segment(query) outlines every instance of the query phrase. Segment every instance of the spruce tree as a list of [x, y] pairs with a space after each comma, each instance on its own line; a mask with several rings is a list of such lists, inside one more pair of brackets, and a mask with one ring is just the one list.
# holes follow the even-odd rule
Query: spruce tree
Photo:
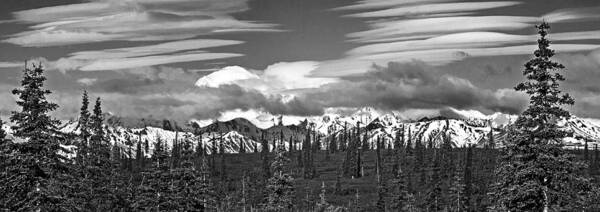
[[588, 163], [589, 161], [589, 154], [588, 139], [585, 139], [584, 148], [584, 162]]
[[288, 173], [290, 160], [287, 156], [283, 145], [279, 145], [275, 153], [276, 155], [272, 162], [271, 167], [273, 174], [271, 178], [269, 178], [266, 188], [268, 194], [266, 208], [269, 211], [280, 211], [292, 209], [293, 205], [294, 189], [293, 184], [294, 178]]
[[494, 130], [491, 123], [491, 120], [489, 124], [490, 126], [490, 132], [488, 134], [488, 143], [487, 147], [493, 149], [495, 148], [496, 144], [496, 143], [493, 132], [494, 132]]
[[93, 114], [91, 118], [91, 125], [93, 134], [92, 137], [92, 145], [94, 145], [100, 143], [104, 140], [105, 135], [104, 134], [103, 126], [104, 118], [102, 113], [101, 100], [99, 96], [96, 100], [95, 105], [93, 110]]
[[61, 155], [58, 151], [69, 152], [60, 146], [59, 142], [62, 138], [57, 129], [59, 121], [52, 118], [48, 113], [58, 108], [57, 104], [47, 101], [45, 97], [53, 92], [44, 88], [44, 82], [46, 78], [43, 74], [44, 70], [40, 64], [31, 68], [25, 67], [21, 84], [22, 88], [15, 89], [11, 92], [18, 97], [17, 104], [21, 110], [12, 112], [10, 119], [14, 124], [12, 127], [13, 135], [28, 141], [12, 145], [8, 162], [3, 160], [5, 176], [0, 179], [0, 191], [4, 195], [0, 200], [0, 209], [10, 211], [55, 211], [74, 210], [75, 206], [70, 200], [67, 192], [70, 188], [70, 168], [67, 163], [69, 159]]
[[386, 195], [385, 195], [387, 191], [385, 181], [381, 180], [378, 184], [377, 189], [377, 196], [376, 207], [376, 211], [385, 212], [386, 210]]
[[313, 177], [313, 167], [314, 163], [312, 155], [313, 154], [313, 150], [311, 140], [311, 132], [312, 132], [311, 128], [309, 128], [302, 146], [302, 151], [303, 157], [302, 155], [303, 163], [303, 175], [305, 179], [312, 179]]
[[412, 139], [410, 128], [411, 127], [407, 127], [408, 132], [408, 136], [406, 142], [406, 150], [405, 150], [407, 155], [412, 156], [413, 152]]
[[135, 192], [137, 196], [132, 203], [132, 207], [136, 210], [143, 210], [145, 211], [154, 210], [158, 211], [163, 210], [174, 210], [175, 202], [173, 199], [175, 196], [172, 187], [172, 173], [169, 166], [167, 149], [161, 138], [158, 136], [152, 156], [153, 165], [142, 173], [143, 180], [136, 186]]
[[464, 192], [463, 190], [464, 197], [464, 201], [465, 205], [464, 206], [466, 211], [471, 211], [473, 210], [472, 205], [473, 183], [473, 158], [473, 148], [475, 147], [470, 146], [466, 148], [466, 152], [464, 168], [463, 174], [464, 186]]
[[592, 162], [589, 169], [590, 169], [590, 174], [594, 176], [600, 174], [600, 156], [598, 148], [598, 146], [596, 143], [594, 150], [594, 159], [592, 159]]
[[329, 148], [331, 153], [336, 153], [338, 150], [337, 138], [335, 133], [332, 129], [332, 131], [330, 135], [330, 139]]
[[439, 153], [435, 153], [431, 169], [432, 169], [432, 173], [430, 182], [429, 187], [427, 190], [424, 209], [425, 207], [429, 211], [442, 211], [444, 204], [442, 196], [443, 195], [442, 182], [443, 180], [441, 176], [441, 161], [442, 159]]
[[549, 59], [555, 54], [553, 50], [549, 48], [550, 42], [547, 38], [549, 26], [546, 22], [536, 26], [539, 36], [538, 42], [538, 48], [534, 53], [535, 57], [527, 62], [523, 73], [527, 80], [517, 85], [514, 89], [527, 93], [530, 97], [529, 106], [516, 121], [515, 127], [509, 134], [507, 145], [500, 160], [501, 163], [496, 171], [497, 183], [492, 197], [496, 202], [495, 208], [499, 210], [522, 211], [542, 211], [546, 210], [561, 211], [568, 211], [581, 210], [583, 207], [581, 199], [587, 197], [590, 187], [588, 180], [579, 174], [582, 167], [581, 163], [575, 162], [574, 157], [563, 150], [562, 140], [568, 133], [560, 129], [557, 121], [570, 117], [569, 112], [561, 108], [561, 105], [574, 105], [574, 99], [567, 94], [563, 94], [559, 87], [559, 82], [564, 81], [563, 75], [557, 72], [566, 68], [562, 65]]
[[10, 120], [15, 124], [10, 128], [12, 128], [14, 136], [34, 141], [44, 141], [48, 142], [57, 136], [57, 126], [60, 122], [50, 117], [48, 113], [57, 109], [59, 105], [46, 101], [46, 96], [52, 93], [50, 90], [44, 89], [44, 82], [46, 78], [43, 74], [44, 70], [41, 65], [33, 65], [33, 69], [31, 69], [26, 67], [23, 73], [23, 78], [21, 82], [22, 89], [16, 89], [12, 90], [12, 94], [18, 96], [17, 105], [21, 107], [21, 111], [13, 111]]
[[210, 183], [207, 178], [209, 176], [206, 172], [206, 164], [203, 159], [201, 170], [197, 170], [193, 164], [193, 149], [190, 141], [186, 139], [182, 145], [181, 143], [181, 165], [172, 172], [174, 188], [173, 190], [176, 202], [177, 210], [188, 211], [200, 210], [202, 209], [207, 210], [214, 206], [214, 192]]
[[391, 200], [390, 208], [395, 211], [408, 211], [408, 201], [409, 193], [407, 185], [408, 180], [406, 174], [403, 172], [402, 167], [399, 167], [397, 172], [393, 178], [390, 183], [391, 189], [387, 191], [391, 191], [391, 196], [390, 194]]
[[449, 211], [455, 211], [459, 212], [462, 211], [466, 211], [465, 202], [465, 193], [464, 195], [465, 188], [463, 176], [461, 171], [460, 164], [459, 164], [452, 175], [451, 182], [451, 186], [449, 189], [448, 194], [449, 196], [447, 204], [447, 208], [449, 208]]
[[80, 136], [82, 140], [82, 143], [88, 144], [88, 140], [90, 136], [91, 132], [90, 131], [91, 124], [90, 123], [90, 113], [88, 109], [89, 105], [88, 93], [85, 89], [82, 96], [82, 102], [78, 123], [78, 127], [80, 131]]
[[270, 178], [271, 174], [270, 166], [269, 161], [269, 147], [267, 139], [265, 138], [264, 131], [261, 135], [261, 145], [262, 149], [260, 155], [261, 153], [262, 163], [263, 169], [262, 169], [265, 182]]
[[[97, 130], [89, 122], [84, 125], [91, 125], [87, 127], [89, 137], [94, 130], [94, 135], [88, 145], [87, 137], [83, 137], [82, 143], [85, 151], [78, 152], [77, 156], [79, 165], [78, 173], [79, 173], [76, 191], [80, 199], [76, 202], [85, 203], [82, 207], [87, 208], [95, 208], [103, 210], [109, 209], [113, 203], [112, 197], [114, 196], [115, 191], [109, 186], [114, 177], [110, 175], [112, 168], [110, 158], [110, 146], [102, 135], [96, 136], [97, 131], [102, 131], [101, 129]], [[101, 113], [101, 104], [98, 102], [94, 109], [94, 115], [87, 120], [98, 121]], [[87, 104], [87, 93], [84, 93], [84, 98], [83, 105]], [[85, 115], [85, 111], [81, 111], [82, 116], [89, 116], [89, 114]], [[82, 110], [87, 110], [87, 107], [82, 106]], [[81, 153], [86, 155], [81, 155]]]
[[225, 157], [225, 152], [223, 136], [221, 136], [219, 144], [219, 148], [220, 164], [220, 174], [219, 172], [222, 181], [226, 181], [225, 180], [227, 177], [227, 173]]
[[138, 141], [136, 147], [136, 152], [135, 156], [136, 164], [136, 170], [140, 171], [143, 169], [144, 165], [144, 155], [143, 153], [141, 141]]

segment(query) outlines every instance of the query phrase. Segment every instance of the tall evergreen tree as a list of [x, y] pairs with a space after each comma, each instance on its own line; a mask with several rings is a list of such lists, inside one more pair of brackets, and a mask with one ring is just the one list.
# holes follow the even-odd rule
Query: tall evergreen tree
[[[94, 115], [88, 118], [88, 123], [81, 122], [80, 125], [87, 125], [89, 136], [94, 132], [91, 142], [87, 143], [88, 137], [82, 137], [82, 151], [77, 153], [78, 160], [76, 160], [78, 167], [77, 171], [79, 180], [76, 183], [75, 193], [78, 195], [77, 203], [83, 203], [82, 208], [96, 208], [100, 210], [106, 210], [110, 209], [116, 200], [112, 197], [119, 191], [110, 187], [110, 182], [118, 178], [111, 175], [112, 168], [110, 157], [110, 145], [106, 142], [104, 137], [95, 135], [98, 131], [102, 131], [101, 126], [102, 121], [100, 103], [98, 102], [94, 109]], [[84, 93], [84, 98], [83, 105], [87, 104], [87, 93]], [[87, 112], [81, 111], [81, 117], [90, 115], [83, 115]], [[100, 122], [99, 126], [93, 126], [96, 121]], [[82, 110], [87, 110], [87, 107], [82, 106]], [[101, 128], [96, 131], [95, 127]]]
[[59, 141], [61, 137], [57, 129], [59, 121], [52, 118], [48, 113], [58, 108], [57, 104], [47, 101], [45, 96], [52, 94], [50, 90], [44, 89], [44, 82], [46, 78], [43, 74], [44, 70], [40, 64], [31, 68], [25, 67], [21, 84], [22, 88], [15, 89], [11, 92], [18, 97], [17, 104], [21, 110], [12, 112], [10, 119], [14, 124], [12, 128], [14, 136], [19, 137], [28, 141], [12, 145], [8, 162], [3, 160], [5, 176], [0, 180], [0, 192], [4, 194], [0, 201], [0, 209], [11, 211], [55, 211], [74, 210], [74, 205], [65, 191], [70, 190], [69, 177], [70, 168], [65, 162], [70, 160], [60, 154], [58, 151], [69, 152], [60, 146]]
[[143, 153], [141, 141], [138, 141], [136, 147], [136, 152], [135, 156], [136, 164], [136, 170], [140, 171], [143, 169], [144, 165], [144, 155]]
[[493, 149], [495, 148], [496, 144], [496, 142], [494, 136], [494, 129], [493, 129], [491, 121], [490, 120], [489, 126], [490, 124], [490, 132], [488, 134], [488, 143], [487, 147]]
[[279, 145], [275, 153], [276, 155], [272, 162], [271, 167], [273, 174], [271, 178], [269, 178], [266, 188], [268, 193], [266, 208], [269, 211], [280, 211], [292, 209], [293, 205], [294, 189], [293, 182], [294, 180], [292, 176], [288, 174], [290, 160], [287, 156], [283, 145]]
[[143, 178], [139, 185], [138, 184], [135, 191], [136, 196], [131, 206], [136, 210], [143, 210], [145, 211], [154, 210], [158, 211], [163, 210], [175, 210], [174, 192], [172, 188], [172, 173], [170, 169], [170, 165], [168, 162], [168, 155], [166, 146], [158, 135], [155, 147], [152, 157], [153, 165], [142, 173]]
[[425, 208], [429, 211], [442, 211], [444, 205], [442, 194], [443, 196], [442, 182], [443, 180], [441, 176], [441, 162], [442, 158], [440, 153], [434, 153], [434, 157], [433, 162], [431, 166], [431, 178], [429, 186], [427, 190], [426, 197], [424, 204], [425, 204], [424, 208]]
[[378, 181], [377, 192], [376, 211], [385, 212], [387, 207], [386, 206], [386, 196], [387, 190], [385, 181], [381, 180], [379, 183]]
[[585, 139], [584, 148], [584, 160], [586, 163], [589, 162], [589, 156], [588, 141], [589, 140]]
[[302, 146], [302, 152], [303, 156], [302, 157], [303, 161], [302, 166], [303, 164], [303, 170], [304, 178], [307, 179], [312, 179], [313, 177], [313, 163], [314, 163], [312, 155], [313, 154], [313, 150], [311, 140], [311, 133], [312, 131], [310, 127], [309, 128]]
[[225, 180], [227, 177], [227, 171], [226, 167], [225, 154], [224, 141], [222, 136], [221, 136], [219, 144], [219, 148], [220, 164], [220, 174], [219, 172], [222, 181], [226, 181]]
[[412, 138], [411, 134], [410, 127], [407, 127], [408, 133], [406, 143], [406, 154], [412, 156], [412, 151], [413, 147], [412, 142]]
[[536, 26], [540, 37], [538, 41], [538, 48], [534, 53], [535, 57], [526, 63], [523, 73], [528, 81], [520, 83], [514, 88], [518, 91], [522, 91], [530, 95], [530, 104], [517, 120], [514, 128], [510, 133], [508, 142], [501, 158], [501, 163], [496, 172], [498, 179], [492, 199], [496, 200], [496, 208], [500, 210], [521, 211], [542, 211], [547, 210], [568, 211], [581, 210], [583, 206], [580, 199], [587, 196], [590, 189], [589, 180], [579, 175], [582, 164], [575, 162], [574, 157], [563, 150], [562, 139], [568, 133], [558, 128], [558, 120], [570, 117], [569, 112], [561, 108], [561, 105], [571, 105], [575, 103], [573, 98], [559, 90], [559, 82], [564, 81], [563, 75], [557, 72], [566, 67], [549, 59], [556, 53], [549, 48], [550, 42], [547, 37], [549, 26], [546, 22]]
[[14, 136], [34, 141], [45, 140], [51, 140], [51, 138], [55, 138], [57, 134], [57, 126], [60, 122], [50, 117], [48, 113], [57, 109], [58, 105], [46, 100], [46, 96], [52, 93], [50, 90], [44, 89], [44, 82], [46, 78], [43, 74], [44, 71], [41, 65], [33, 65], [33, 69], [31, 69], [26, 67], [23, 73], [23, 78], [21, 82], [22, 88], [12, 90], [13, 95], [17, 95], [19, 99], [16, 103], [21, 109], [21, 111], [13, 111], [10, 120], [15, 124], [10, 128], [12, 128]]
[[399, 167], [397, 172], [391, 181], [391, 189], [387, 191], [391, 191], [391, 196], [390, 194], [391, 200], [390, 208], [395, 211], [408, 211], [408, 201], [409, 193], [407, 185], [408, 180], [406, 174], [403, 172], [402, 167]]
[[594, 150], [594, 158], [590, 166], [590, 171], [591, 175], [596, 175], [600, 174], [600, 155], [598, 147], [598, 146], [596, 143]]
[[193, 152], [191, 143], [189, 140], [185, 140], [183, 144], [181, 144], [181, 166], [173, 170], [173, 176], [175, 188], [173, 189], [177, 206], [177, 210], [187, 211], [204, 210], [208, 210], [215, 207], [214, 200], [215, 194], [208, 178], [207, 169], [205, 160], [202, 161], [202, 165], [200, 170], [195, 169], [192, 161], [193, 157]]
[[331, 153], [336, 153], [338, 150], [337, 138], [334, 130], [331, 130], [329, 134], [330, 134], [330, 138], [329, 149]]
[[473, 181], [472, 177], [473, 175], [472, 171], [473, 169], [473, 148], [474, 147], [470, 146], [465, 148], [467, 152], [466, 152], [464, 169], [463, 173], [464, 187], [464, 192], [463, 190], [464, 198], [465, 206], [464, 206], [466, 211], [471, 211], [473, 210], [472, 205], [472, 199], [473, 187], [472, 183]]
[[103, 126], [104, 118], [102, 113], [101, 100], [99, 96], [96, 100], [95, 105], [93, 110], [93, 114], [91, 118], [91, 125], [93, 134], [92, 137], [92, 144], [96, 144], [102, 142], [102, 139], [103, 141], [105, 135], [104, 134]]
[[90, 134], [90, 129], [89, 131], [90, 125], [90, 113], [88, 109], [89, 105], [88, 93], [85, 89], [82, 96], [82, 103], [78, 122], [78, 126], [80, 130], [80, 137], [81, 135], [83, 141], [87, 142], [89, 138]]
[[262, 161], [263, 171], [264, 180], [267, 181], [269, 177], [270, 179], [271, 173], [269, 159], [269, 147], [267, 139], [265, 138], [264, 131], [261, 135], [261, 143], [262, 149], [260, 154], [261, 154]]
[[448, 195], [447, 207], [449, 211], [457, 211], [455, 212], [467, 211], [465, 205], [465, 196], [464, 192], [465, 190], [465, 186], [461, 168], [460, 164], [456, 164], [457, 167], [452, 175], [451, 182], [451, 187], [449, 188]]

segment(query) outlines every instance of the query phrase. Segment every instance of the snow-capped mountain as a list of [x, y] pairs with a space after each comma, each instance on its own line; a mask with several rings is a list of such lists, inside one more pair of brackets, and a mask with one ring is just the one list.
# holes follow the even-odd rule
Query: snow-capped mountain
[[[209, 154], [217, 142], [222, 141], [226, 153], [239, 153], [242, 145], [246, 152], [260, 151], [262, 147], [260, 141], [263, 137], [269, 141], [269, 149], [273, 149], [273, 142], [278, 142], [283, 138], [284, 143], [289, 149], [289, 140], [294, 141], [299, 149], [309, 129], [318, 133], [323, 149], [333, 137], [337, 139], [343, 138], [344, 133], [351, 135], [359, 130], [361, 139], [366, 139], [373, 148], [377, 139], [382, 139], [386, 146], [392, 146], [396, 138], [401, 135], [406, 142], [409, 138], [414, 146], [417, 140], [427, 145], [430, 141], [435, 146], [439, 146], [443, 140], [443, 135], [448, 135], [454, 146], [474, 145], [483, 146], [488, 139], [491, 130], [498, 145], [502, 145], [502, 141], [505, 135], [505, 129], [516, 120], [517, 116], [498, 113], [490, 115], [485, 115], [475, 111], [460, 111], [456, 110], [443, 114], [451, 117], [438, 116], [430, 118], [422, 118], [418, 120], [402, 120], [399, 115], [392, 113], [384, 113], [371, 108], [365, 108], [355, 111], [330, 111], [322, 116], [306, 118], [298, 124], [289, 125], [277, 124], [265, 129], [258, 127], [248, 120], [243, 118], [237, 118], [227, 121], [217, 121], [211, 124], [195, 129], [178, 127], [176, 123], [168, 121], [162, 121], [163, 127], [150, 126], [140, 127], [124, 127], [114, 117], [108, 120], [104, 127], [107, 137], [111, 143], [122, 148], [125, 154], [135, 151], [137, 142], [148, 142], [149, 151], [144, 153], [151, 156], [155, 143], [160, 139], [170, 150], [175, 142], [190, 141], [195, 146], [201, 143]], [[571, 148], [581, 148], [587, 139], [589, 146], [600, 144], [600, 121], [592, 119], [584, 119], [573, 116], [561, 124], [573, 135], [564, 139], [564, 143]], [[76, 121], [67, 121], [61, 127], [62, 132], [72, 134], [79, 134], [78, 126]], [[6, 125], [2, 127], [9, 133], [9, 138], [17, 139], [10, 135], [11, 129]], [[161, 121], [152, 121], [157, 125]]]

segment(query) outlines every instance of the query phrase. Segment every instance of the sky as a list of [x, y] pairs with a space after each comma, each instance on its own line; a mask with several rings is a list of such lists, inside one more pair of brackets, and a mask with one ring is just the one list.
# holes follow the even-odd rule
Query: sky
[[0, 12], [0, 116], [5, 116], [17, 108], [11, 90], [17, 87], [26, 61], [44, 64], [48, 80], [46, 86], [54, 92], [49, 98], [61, 106], [53, 114], [62, 119], [77, 117], [82, 90], [87, 90], [93, 98], [101, 97], [105, 111], [121, 116], [181, 120], [203, 120], [251, 114], [306, 116], [320, 115], [332, 108], [356, 108], [369, 107], [409, 114], [435, 114], [448, 109], [475, 110], [488, 115], [497, 112], [517, 114], [527, 106], [527, 97], [512, 88], [522, 80], [523, 63], [532, 57], [537, 38], [534, 25], [544, 20], [551, 24], [551, 46], [558, 54], [553, 58], [566, 66], [563, 88], [576, 98], [576, 104], [566, 108], [579, 117], [600, 118], [600, 39], [600, 3], [596, 0], [537, 0], [515, 1], [447, 0], [146, 0], [45, 0], [4, 0]]

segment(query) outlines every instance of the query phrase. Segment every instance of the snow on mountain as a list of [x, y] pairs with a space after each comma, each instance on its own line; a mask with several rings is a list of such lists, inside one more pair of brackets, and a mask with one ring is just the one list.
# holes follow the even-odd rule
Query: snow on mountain
[[202, 141], [208, 149], [207, 152], [211, 152], [212, 147], [214, 144], [218, 144], [219, 140], [223, 140], [223, 147], [226, 153], [239, 153], [243, 144], [244, 149], [246, 153], [255, 152], [255, 150], [261, 151], [262, 147], [261, 143], [255, 141], [241, 134], [236, 131], [231, 131], [225, 134], [224, 134], [222, 138], [218, 135], [215, 134], [214, 138], [210, 136], [208, 136]]
[[195, 83], [196, 86], [201, 87], [211, 87], [215, 88], [221, 85], [233, 84], [237, 81], [243, 80], [256, 79], [260, 78], [255, 74], [254, 74], [239, 66], [229, 66], [217, 71], [216, 71], [201, 78]]
[[[424, 146], [430, 139], [434, 145], [434, 146], [439, 147], [443, 140], [443, 135], [449, 135], [455, 147], [470, 145], [482, 145], [482, 143], [490, 131], [490, 127], [484, 126], [472, 125], [462, 120], [450, 119], [444, 120], [434, 120], [414, 122], [401, 122], [391, 123], [381, 126], [380, 123], [385, 123], [378, 120], [374, 120], [380, 124], [375, 125], [372, 123], [368, 125], [366, 134], [368, 143], [374, 147], [378, 138], [382, 139], [385, 145], [393, 146], [393, 143], [397, 136], [402, 136], [405, 142], [410, 138], [412, 145], [415, 145], [416, 141], [420, 141]], [[371, 128], [368, 126], [380, 126], [375, 128]]]
[[569, 131], [573, 133], [570, 139], [565, 140], [569, 142], [567, 145], [582, 147], [584, 144], [586, 139], [590, 142], [594, 142], [590, 145], [596, 144], [600, 144], [600, 126], [596, 121], [588, 119], [583, 119], [573, 116], [566, 122], [566, 126]]
[[[242, 143], [247, 153], [262, 149], [260, 140], [263, 136], [269, 143], [269, 149], [273, 149], [273, 142], [279, 142], [282, 136], [287, 149], [292, 139], [299, 149], [308, 129], [312, 129], [316, 131], [321, 139], [322, 149], [333, 134], [338, 139], [342, 137], [345, 129], [347, 133], [356, 132], [356, 128], [360, 126], [361, 139], [366, 138], [371, 146], [375, 147], [375, 141], [379, 138], [383, 140], [386, 146], [393, 146], [393, 142], [397, 136], [403, 136], [405, 142], [410, 136], [413, 146], [418, 139], [425, 145], [431, 140], [434, 145], [438, 146], [442, 143], [443, 135], [449, 135], [454, 146], [474, 145], [483, 146], [492, 130], [497, 143], [500, 146], [506, 133], [505, 128], [516, 120], [517, 116], [498, 113], [489, 115], [460, 111], [455, 112], [461, 117], [449, 118], [445, 117], [423, 118], [417, 121], [403, 120], [398, 115], [391, 113], [385, 113], [369, 108], [353, 111], [346, 111], [342, 110], [328, 111], [322, 116], [308, 117], [296, 124], [284, 125], [284, 121], [274, 121], [279, 123], [263, 129], [244, 118], [236, 118], [226, 121], [217, 121], [196, 130], [195, 134], [190, 130], [171, 127], [171, 123], [167, 124], [168, 129], [150, 126], [142, 127], [125, 127], [113, 122], [104, 126], [105, 133], [111, 143], [121, 148], [126, 155], [135, 152], [137, 142], [149, 143], [149, 151], [143, 153], [150, 157], [156, 143], [159, 139], [171, 150], [175, 141], [182, 142], [188, 140], [195, 146], [201, 144], [205, 147], [207, 152], [211, 152], [213, 146], [222, 141], [226, 153], [239, 153]], [[567, 131], [572, 132], [572, 136], [564, 139], [564, 143], [571, 148], [581, 148], [587, 139], [590, 145], [600, 144], [600, 121], [593, 119], [583, 119], [574, 116], [562, 123]], [[75, 135], [79, 134], [79, 129], [76, 121], [71, 120], [64, 123], [60, 128], [62, 132]], [[4, 124], [3, 128], [13, 140], [20, 141], [13, 137], [9, 126]], [[73, 149], [72, 143], [64, 146]], [[279, 119], [284, 120], [284, 116]]]

